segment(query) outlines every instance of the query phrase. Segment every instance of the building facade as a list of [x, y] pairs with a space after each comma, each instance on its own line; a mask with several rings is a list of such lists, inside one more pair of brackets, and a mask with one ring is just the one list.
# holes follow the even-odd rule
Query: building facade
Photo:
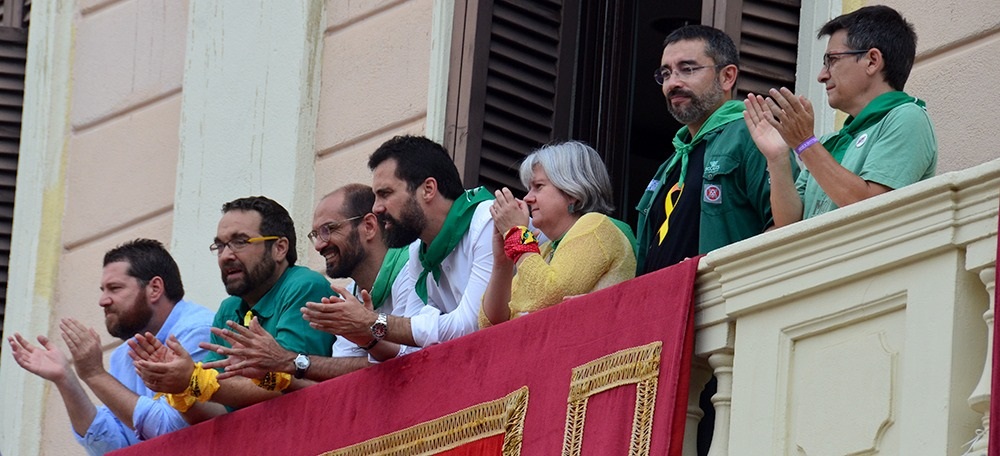
[[[630, 9], [615, 2], [430, 0], [299, 0], [278, 2], [267, 0], [48, 0], [32, 2], [20, 153], [4, 334], [47, 335], [58, 341], [57, 319], [69, 315], [105, 332], [97, 303], [101, 256], [108, 248], [137, 237], [157, 238], [169, 245], [181, 268], [190, 299], [215, 308], [224, 296], [214, 258], [208, 251], [223, 202], [251, 194], [266, 194], [288, 207], [304, 240], [316, 198], [345, 183], [371, 183], [366, 158], [381, 142], [397, 134], [424, 134], [448, 145], [468, 184], [514, 185], [512, 163], [538, 145], [555, 139], [582, 138], [598, 146], [611, 168], [621, 213], [627, 219], [647, 176], [668, 151], [667, 141], [676, 129], [649, 74], [658, 63], [661, 35], [680, 24], [698, 21], [728, 30], [742, 45], [744, 58], [761, 54], [745, 72], [745, 91], [768, 84], [792, 84], [818, 107], [827, 105], [817, 77], [826, 41], [814, 38], [817, 28], [832, 17], [870, 3], [858, 0], [823, 0], [761, 13], [771, 2], [744, 0], [645, 2]], [[940, 143], [939, 173], [965, 169], [1000, 157], [990, 107], [1000, 103], [1000, 92], [981, 83], [1000, 70], [1000, 15], [991, 0], [887, 0], [915, 25], [919, 38], [917, 60], [906, 91], [926, 100]], [[7, 349], [0, 358], [0, 454], [83, 454], [74, 441], [58, 392], [14, 364]], [[320, 270], [321, 260], [305, 242], [298, 244], [301, 261]], [[832, 131], [839, 117], [826, 107], [817, 117]], [[105, 334], [107, 353], [120, 343]]]

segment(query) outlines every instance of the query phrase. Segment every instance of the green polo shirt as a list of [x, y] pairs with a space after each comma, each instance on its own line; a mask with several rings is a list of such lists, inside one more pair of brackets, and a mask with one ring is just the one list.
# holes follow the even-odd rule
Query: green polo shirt
[[[907, 103], [890, 110], [882, 120], [855, 134], [853, 143], [848, 146], [841, 162], [842, 166], [863, 179], [896, 189], [934, 176], [937, 162], [937, 143], [934, 130], [926, 110], [914, 103]], [[803, 219], [807, 219], [838, 208], [827, 195], [808, 171], [804, 170], [799, 176], [796, 185], [803, 204]], [[827, 135], [822, 140], [828, 139], [831, 135]]]
[[[330, 284], [321, 274], [302, 266], [292, 266], [285, 271], [275, 284], [259, 301], [252, 310], [262, 327], [275, 338], [278, 343], [287, 350], [300, 353], [330, 356], [335, 335], [313, 329], [302, 316], [300, 309], [308, 302], [320, 302], [321, 298], [333, 295]], [[231, 296], [223, 301], [214, 319], [213, 326], [224, 329], [228, 319], [242, 324], [245, 313], [250, 309], [242, 298]], [[212, 333], [211, 343], [229, 347], [228, 342]], [[209, 352], [204, 362], [219, 360], [225, 357], [214, 352]]]

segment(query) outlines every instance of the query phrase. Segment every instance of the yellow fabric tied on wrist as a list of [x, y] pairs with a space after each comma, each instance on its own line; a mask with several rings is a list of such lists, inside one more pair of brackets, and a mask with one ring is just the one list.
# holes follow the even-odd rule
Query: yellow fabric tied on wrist
[[164, 395], [168, 403], [174, 408], [180, 412], [186, 412], [196, 402], [207, 402], [211, 397], [219, 388], [219, 383], [217, 379], [218, 373], [215, 369], [202, 369], [202, 362], [196, 362], [191, 376], [188, 388], [182, 393], [171, 394], [157, 393], [154, 397], [155, 400]]
[[250, 379], [258, 386], [269, 391], [282, 391], [290, 386], [292, 378], [291, 374], [284, 372], [267, 372], [263, 378], [264, 379]]

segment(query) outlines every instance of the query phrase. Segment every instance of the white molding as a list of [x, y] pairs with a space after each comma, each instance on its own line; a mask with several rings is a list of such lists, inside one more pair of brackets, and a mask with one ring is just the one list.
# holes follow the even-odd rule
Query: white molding
[[451, 59], [451, 49], [455, 7], [454, 0], [434, 0], [431, 39], [431, 44], [425, 136], [439, 143], [444, 143], [450, 65]]
[[[49, 335], [53, 298], [58, 272], [65, 193], [64, 169], [70, 132], [69, 119], [73, 38], [74, 1], [48, 0], [32, 2], [25, 83], [20, 150], [18, 167], [4, 334], [10, 336], [17, 331], [32, 341], [39, 334]], [[11, 455], [41, 454], [41, 437], [46, 391], [55, 394], [45, 381], [21, 369], [14, 361], [8, 347], [0, 361], [0, 432], [0, 453]]]
[[836, 111], [829, 107], [828, 100], [824, 86], [817, 81], [817, 77], [822, 67], [822, 58], [826, 48], [826, 39], [817, 39], [816, 34], [819, 28], [828, 21], [842, 14], [842, 0], [817, 0], [812, 2], [802, 2], [801, 8], [798, 41], [799, 42], [796, 67], [797, 93], [804, 96], [812, 103], [815, 117], [814, 124], [815, 132], [817, 136], [836, 130]]
[[226, 295], [220, 281], [217, 263], [207, 248], [215, 234], [222, 204], [238, 197], [264, 195], [284, 205], [296, 222], [299, 263], [304, 265], [309, 246], [305, 234], [311, 220], [315, 187], [315, 146], [325, 14], [323, 0], [302, 0], [275, 2], [268, 0], [192, 0], [189, 12], [172, 243], [172, 252], [182, 271], [189, 298], [214, 309]]
[[[696, 354], [702, 356], [729, 348], [735, 352], [731, 434], [717, 437], [752, 454], [775, 454], [792, 451], [800, 436], [833, 455], [848, 451], [820, 438], [824, 433], [794, 413], [827, 413], [826, 419], [858, 449], [876, 445], [891, 454], [946, 454], [971, 438], [982, 421], [982, 412], [966, 403], [984, 367], [987, 332], [981, 317], [987, 305], [982, 298], [995, 290], [973, 273], [995, 268], [998, 207], [1000, 196], [1000, 163], [1000, 158], [979, 166], [942, 175], [715, 250], [701, 259], [696, 284]], [[856, 358], [859, 366], [850, 366], [851, 356], [841, 360], [870, 399], [863, 403], [889, 404], [890, 414], [870, 412], [862, 434], [846, 427], [842, 418], [854, 414], [828, 409], [814, 390], [800, 385], [837, 386], [829, 369], [793, 369], [791, 356], [799, 356], [796, 340], [816, 339], [830, 348], [878, 333], [893, 338], [899, 354], [888, 374], [862, 371], [874, 365], [864, 356]], [[858, 382], [858, 373], [871, 376], [874, 382]], [[834, 328], [836, 336], [815, 335]], [[867, 357], [873, 351], [855, 347]], [[816, 349], [801, 356], [818, 356]]]

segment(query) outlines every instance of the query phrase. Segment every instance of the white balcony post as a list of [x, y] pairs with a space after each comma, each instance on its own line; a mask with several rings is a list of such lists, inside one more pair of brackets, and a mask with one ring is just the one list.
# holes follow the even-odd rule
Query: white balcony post
[[732, 401], [733, 371], [734, 356], [732, 350], [727, 350], [710, 355], [709, 362], [714, 371], [718, 386], [717, 391], [711, 400], [715, 410], [715, 423], [709, 456], [727, 456], [730, 433], [730, 414]]
[[974, 411], [983, 415], [982, 422], [982, 435], [975, 440], [966, 454], [971, 455], [986, 455], [989, 441], [990, 409], [993, 356], [994, 316], [993, 304], [995, 300], [995, 284], [996, 270], [995, 266], [979, 270], [979, 277], [987, 289], [989, 300], [986, 312], [982, 315], [988, 329], [986, 341], [986, 355], [983, 369], [979, 382], [967, 401]]
[[708, 362], [702, 357], [694, 356], [691, 363], [688, 405], [686, 419], [683, 452], [683, 456], [697, 456], [698, 427], [705, 414], [700, 407], [700, 397], [702, 392], [712, 376], [712, 372]]

